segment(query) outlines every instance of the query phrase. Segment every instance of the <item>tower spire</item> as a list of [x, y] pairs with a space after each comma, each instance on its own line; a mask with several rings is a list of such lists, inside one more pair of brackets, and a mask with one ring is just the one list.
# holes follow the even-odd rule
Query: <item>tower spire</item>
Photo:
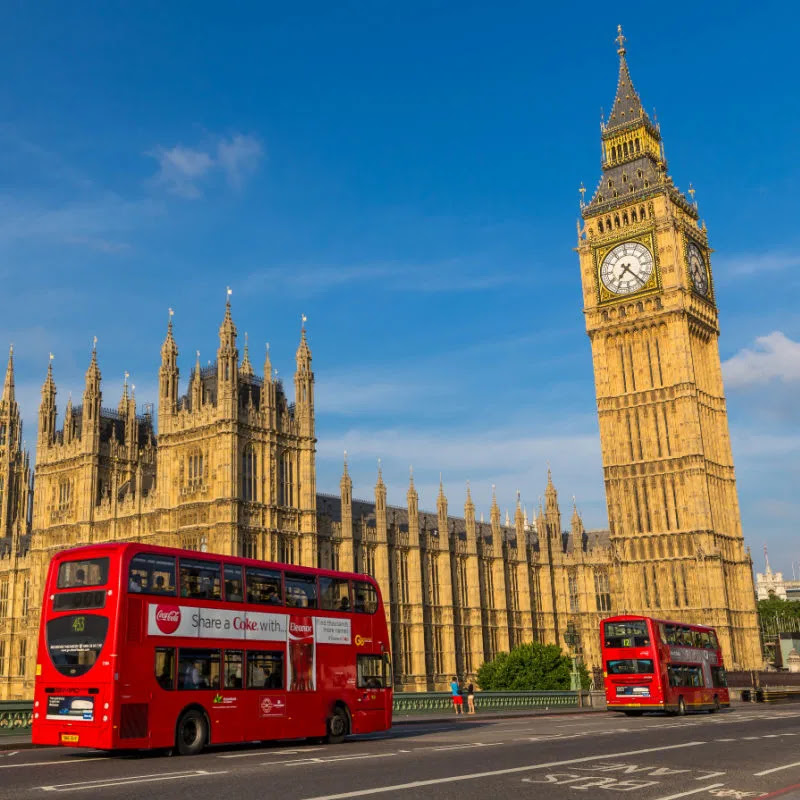
[[243, 358], [240, 369], [240, 373], [251, 376], [255, 373], [254, 372], [249, 356], [249, 348], [248, 333], [245, 331], [245, 342]]
[[2, 402], [10, 404], [14, 404], [15, 398], [14, 371], [13, 352], [13, 343], [9, 348], [9, 353], [2, 396]]

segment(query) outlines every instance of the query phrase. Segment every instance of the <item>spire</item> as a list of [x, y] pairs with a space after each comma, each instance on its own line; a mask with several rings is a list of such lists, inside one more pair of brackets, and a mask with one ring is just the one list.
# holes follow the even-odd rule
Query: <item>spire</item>
[[343, 468], [343, 472], [340, 484], [340, 488], [341, 498], [343, 503], [352, 504], [352, 481], [349, 475], [348, 471], [347, 450], [344, 451]]
[[571, 524], [574, 528], [582, 525], [582, 521], [576, 505], [576, 499], [573, 495], [573, 512], [571, 520]]
[[310, 368], [311, 358], [311, 352], [307, 340], [305, 323], [307, 322], [307, 318], [305, 314], [301, 314], [301, 340], [296, 355], [297, 366], [299, 371], [303, 366], [307, 369]]
[[619, 24], [617, 28], [618, 33], [617, 40], [618, 48], [617, 52], [620, 59], [617, 89], [611, 112], [604, 129], [607, 132], [638, 122], [646, 120], [648, 124], [652, 125], [644, 109], [640, 98], [633, 85], [626, 59], [625, 38], [622, 32], [622, 28]]
[[384, 484], [382, 474], [382, 463], [380, 458], [378, 458], [377, 463], [377, 481], [376, 486], [383, 486]]
[[173, 320], [174, 312], [172, 308], [169, 309], [169, 316], [167, 334], [161, 349], [162, 363], [174, 365], [176, 359], [178, 354], [178, 350], [173, 335]]
[[226, 288], [227, 293], [225, 313], [222, 323], [219, 330], [220, 345], [223, 346], [227, 345], [231, 347], [235, 346], [235, 341], [237, 333], [235, 325], [232, 319], [231, 308], [231, 299], [232, 291], [230, 287]]
[[245, 342], [243, 360], [240, 369], [240, 373], [251, 376], [255, 373], [249, 358], [249, 345], [247, 332], [245, 332]]
[[345, 476], [349, 478], [348, 467], [347, 452], [348, 451], [344, 450], [343, 465], [343, 479]]
[[13, 344], [9, 349], [9, 354], [2, 396], [2, 403], [12, 405], [15, 401], [14, 368], [13, 355]]
[[52, 364], [54, 357], [52, 353], [50, 353], [45, 382], [43, 383], [42, 390], [42, 397], [43, 403], [46, 401], [53, 402], [56, 394], [56, 388], [53, 376], [53, 371]]
[[551, 470], [548, 465], [547, 476], [547, 484], [545, 492], [545, 507], [549, 510], [555, 505], [557, 505], [557, 492], [553, 483]]
[[267, 384], [272, 383], [272, 368], [270, 356], [270, 345], [267, 341], [266, 346], [264, 369], [264, 383]]
[[438, 496], [438, 500], [441, 500], [440, 501], [445, 499], [445, 497], [443, 489], [443, 479], [442, 474], [440, 471], [439, 491]]
[[125, 370], [124, 377], [123, 390], [118, 409], [121, 414], [125, 414], [127, 412], [129, 397], [128, 388], [128, 384], [129, 372]]
[[494, 527], [495, 524], [499, 526], [500, 522], [500, 510], [497, 502], [496, 493], [496, 487], [493, 483], [492, 488], [492, 502], [490, 512], [490, 522]]
[[765, 571], [767, 575], [771, 575], [772, 573], [768, 558], [768, 551], [767, 546], [765, 543], [763, 549], [764, 550], [765, 564]]
[[96, 347], [97, 343], [97, 336], [94, 336], [90, 363], [86, 373], [86, 383], [88, 388], [90, 382], [94, 382], [99, 387], [101, 376], [97, 360], [97, 351]]

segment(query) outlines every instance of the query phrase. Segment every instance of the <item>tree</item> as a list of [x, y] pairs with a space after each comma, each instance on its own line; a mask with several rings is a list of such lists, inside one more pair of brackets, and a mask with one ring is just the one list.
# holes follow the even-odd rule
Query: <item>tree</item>
[[[566, 690], [570, 688], [571, 659], [556, 645], [544, 645], [536, 643], [518, 645], [508, 653], [500, 653], [494, 660], [482, 664], [477, 673], [477, 682], [481, 689], [492, 691], [545, 691]], [[580, 664], [578, 668], [583, 689], [590, 688], [590, 677], [584, 665]]]
[[794, 601], [784, 600], [772, 594], [769, 598], [758, 601], [758, 611], [761, 629], [765, 636], [775, 636], [782, 632], [800, 631], [800, 601]]

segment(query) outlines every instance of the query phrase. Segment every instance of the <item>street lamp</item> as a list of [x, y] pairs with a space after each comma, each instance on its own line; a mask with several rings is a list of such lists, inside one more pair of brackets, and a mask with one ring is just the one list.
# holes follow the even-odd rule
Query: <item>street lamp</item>
[[574, 623], [571, 620], [567, 625], [564, 635], [564, 640], [570, 649], [571, 666], [570, 679], [570, 691], [581, 691], [581, 686], [580, 675], [578, 671], [577, 662], [576, 647], [580, 639], [580, 636], [575, 627]]

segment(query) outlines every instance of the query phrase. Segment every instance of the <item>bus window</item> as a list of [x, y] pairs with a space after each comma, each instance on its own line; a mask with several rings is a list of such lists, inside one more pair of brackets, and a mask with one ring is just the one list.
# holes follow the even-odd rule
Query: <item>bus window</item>
[[704, 683], [703, 681], [702, 668], [696, 665], [669, 665], [667, 669], [669, 678], [670, 686], [677, 687], [703, 687]]
[[700, 646], [706, 649], [710, 649], [711, 647], [709, 633], [707, 632], [701, 632], [700, 636], [701, 638], [701, 642]]
[[653, 665], [653, 661], [648, 659], [620, 659], [616, 660], [609, 660], [606, 664], [606, 669], [609, 674], [653, 674], [654, 670]]
[[283, 652], [273, 652], [250, 651], [247, 655], [247, 684], [248, 688], [267, 689], [283, 689]]
[[676, 630], [676, 626], [672, 625], [665, 625], [665, 640], [668, 645], [675, 645], [677, 642]]
[[175, 668], [175, 652], [173, 648], [156, 648], [155, 653], [155, 673], [156, 679], [161, 688], [166, 690], [170, 690], [174, 689]]
[[107, 582], [109, 567], [109, 557], [62, 562], [59, 567], [57, 585], [58, 589], [103, 585]]
[[243, 591], [242, 567], [226, 564], [224, 567], [225, 597], [226, 601], [233, 602], [244, 602]]
[[180, 648], [179, 653], [179, 689], [220, 689], [220, 650]]
[[249, 567], [245, 569], [246, 576], [247, 602], [268, 605], [282, 605], [281, 590], [281, 573], [278, 571], [260, 568]]
[[727, 687], [727, 680], [724, 668], [716, 666], [711, 666], [712, 686], [715, 688], [723, 688]]
[[185, 559], [181, 558], [180, 565], [181, 596], [188, 598], [215, 600], [221, 599], [220, 586], [220, 565], [214, 562]]
[[354, 612], [373, 614], [376, 612], [378, 604], [377, 597], [377, 593], [373, 585], [364, 581], [354, 581], [353, 591], [354, 595]]
[[239, 689], [243, 688], [243, 673], [242, 669], [243, 661], [243, 652], [236, 650], [226, 650], [224, 654], [224, 689]]
[[626, 621], [608, 622], [604, 623], [604, 641], [605, 647], [613, 648], [624, 647], [648, 647], [650, 643], [646, 620], [630, 620]]
[[48, 651], [53, 665], [62, 675], [73, 677], [84, 675], [95, 663], [105, 643], [109, 625], [109, 618], [97, 615], [85, 614], [76, 614], [53, 618], [46, 622], [45, 632]]
[[350, 603], [349, 580], [343, 579], [321, 576], [319, 579], [320, 601], [320, 608], [328, 610], [346, 611], [350, 611]]
[[175, 557], [142, 553], [132, 558], [129, 566], [128, 591], [162, 595], [175, 595], [176, 591], [175, 574]]
[[316, 584], [316, 579], [312, 576], [297, 574], [286, 573], [285, 580], [286, 606], [315, 608], [317, 607]]
[[386, 677], [384, 673], [384, 659], [379, 655], [357, 655], [357, 688], [386, 688]]
[[719, 649], [719, 645], [715, 631], [709, 631], [709, 640], [711, 649], [717, 650]]

